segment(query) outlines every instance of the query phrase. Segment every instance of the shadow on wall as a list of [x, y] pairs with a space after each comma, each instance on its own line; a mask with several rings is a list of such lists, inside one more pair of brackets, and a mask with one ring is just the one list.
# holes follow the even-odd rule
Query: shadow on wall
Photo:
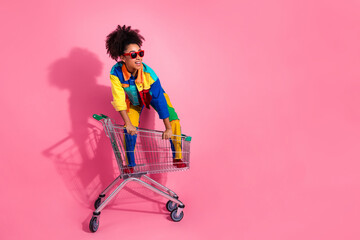
[[[69, 112], [71, 124], [71, 132], [47, 149], [43, 151], [45, 155], [53, 160], [57, 170], [62, 177], [67, 187], [74, 197], [82, 204], [88, 207], [92, 208], [94, 201], [101, 192], [118, 176], [119, 172], [109, 140], [103, 131], [101, 124], [92, 118], [93, 113], [103, 113], [114, 119], [121, 124], [120, 118], [119, 114], [115, 111], [110, 103], [112, 99], [110, 87], [97, 84], [97, 78], [100, 76], [103, 69], [103, 65], [95, 54], [85, 49], [79, 48], [73, 48], [67, 57], [61, 58], [50, 65], [49, 70], [49, 81], [51, 85], [63, 90], [69, 91]], [[145, 128], [154, 129], [154, 124], [155, 115], [154, 110], [151, 111], [145, 110], [141, 118], [141, 127]], [[124, 203], [124, 200], [130, 202], [138, 201], [138, 197], [133, 197], [134, 194], [143, 198], [143, 194], [139, 194], [142, 190], [125, 189], [126, 194], [122, 192], [118, 198]], [[156, 180], [165, 185], [166, 177], [166, 173], [160, 176], [156, 176]]]

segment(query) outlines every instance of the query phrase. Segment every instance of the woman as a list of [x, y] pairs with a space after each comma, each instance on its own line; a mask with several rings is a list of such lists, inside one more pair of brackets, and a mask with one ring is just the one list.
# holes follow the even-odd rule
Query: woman
[[[178, 116], [170, 101], [168, 96], [161, 86], [159, 79], [153, 70], [143, 62], [144, 52], [141, 48], [144, 38], [139, 34], [139, 30], [134, 30], [129, 26], [119, 26], [107, 36], [106, 43], [107, 54], [117, 62], [112, 68], [110, 74], [113, 98], [112, 104], [117, 112], [118, 110], [125, 123], [125, 134], [125, 145], [127, 152], [126, 157], [128, 168], [124, 170], [127, 173], [133, 173], [133, 167], [136, 166], [134, 155], [135, 144], [137, 136], [137, 128], [139, 125], [140, 114], [144, 106], [150, 109], [150, 105], [157, 111], [165, 126], [165, 130], [162, 136], [163, 139], [175, 139], [172, 135], [181, 135], [180, 124]], [[171, 141], [173, 153], [173, 165], [179, 168], [187, 167], [181, 159], [181, 141]]]

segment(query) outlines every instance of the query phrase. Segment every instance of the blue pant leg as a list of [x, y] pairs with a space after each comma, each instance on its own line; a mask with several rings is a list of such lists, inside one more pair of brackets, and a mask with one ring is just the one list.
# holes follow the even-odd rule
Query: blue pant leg
[[135, 157], [134, 152], [137, 138], [137, 134], [133, 135], [128, 134], [126, 129], [124, 129], [125, 136], [126, 154], [128, 162], [128, 166], [131, 167], [132, 167], [136, 166], [135, 159]]
[[171, 138], [169, 139], [170, 141], [172, 151], [173, 159], [175, 159], [175, 147], [173, 142]]

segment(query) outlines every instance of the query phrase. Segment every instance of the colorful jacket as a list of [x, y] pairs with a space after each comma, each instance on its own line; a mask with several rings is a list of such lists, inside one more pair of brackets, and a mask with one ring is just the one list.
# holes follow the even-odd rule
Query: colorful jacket
[[136, 80], [127, 70], [125, 64], [118, 62], [112, 68], [110, 74], [111, 86], [113, 98], [112, 104], [116, 111], [129, 110], [130, 103], [136, 106], [146, 106], [148, 109], [150, 104], [158, 113], [161, 120], [169, 117], [170, 121], [178, 119], [177, 115], [160, 83], [160, 80], [152, 69], [144, 63], [142, 69], [138, 70], [138, 74]]

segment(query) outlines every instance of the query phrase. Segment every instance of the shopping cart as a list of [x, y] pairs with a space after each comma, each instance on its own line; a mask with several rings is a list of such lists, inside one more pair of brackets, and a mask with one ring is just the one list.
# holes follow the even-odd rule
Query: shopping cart
[[[188, 170], [190, 162], [190, 147], [191, 137], [184, 135], [174, 135], [168, 140], [162, 139], [162, 132], [153, 130], [137, 129], [137, 135], [132, 136], [128, 134], [123, 126], [116, 124], [113, 120], [102, 114], [98, 115], [94, 114], [93, 117], [102, 123], [105, 133], [109, 137], [119, 169], [120, 174], [99, 196], [94, 204], [95, 210], [90, 221], [89, 227], [92, 232], [98, 231], [100, 214], [104, 208], [119, 192], [128, 183], [134, 181], [162, 196], [168, 199], [166, 205], [166, 209], [170, 212], [170, 216], [173, 221], [177, 222], [181, 221], [184, 215], [183, 210], [185, 206], [179, 199], [176, 193], [146, 175], [149, 174]], [[119, 183], [120, 183], [110, 195], [105, 199], [106, 194]], [[175, 156], [178, 160], [180, 156], [183, 163], [174, 162]], [[150, 182], [150, 184], [142, 180], [141, 178]], [[134, 162], [135, 160], [135, 164], [128, 164]]]

